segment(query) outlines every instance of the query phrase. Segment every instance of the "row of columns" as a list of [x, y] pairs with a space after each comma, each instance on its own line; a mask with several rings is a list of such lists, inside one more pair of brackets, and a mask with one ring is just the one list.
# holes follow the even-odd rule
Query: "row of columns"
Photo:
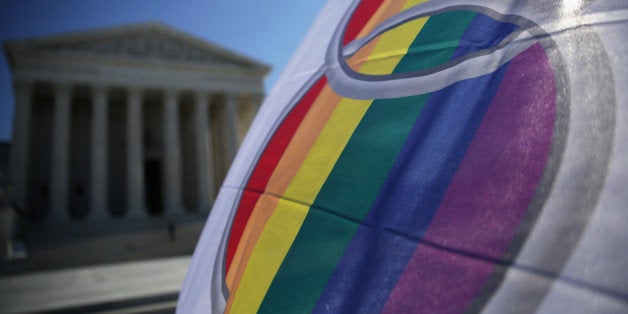
[[[68, 204], [69, 163], [72, 84], [55, 84], [54, 89], [54, 103], [53, 118], [50, 193], [50, 202], [48, 220], [57, 221], [69, 221]], [[108, 126], [108, 97], [110, 89], [104, 86], [93, 86], [92, 94], [90, 186], [90, 202], [89, 219], [101, 219], [107, 217], [107, 192], [108, 172], [107, 168]], [[167, 88], [164, 92], [163, 113], [163, 158], [164, 210], [169, 215], [184, 213], [182, 202], [181, 153], [179, 131], [179, 91]], [[145, 216], [143, 152], [142, 134], [143, 130], [142, 107], [144, 91], [139, 88], [129, 88], [127, 94], [127, 145], [126, 149], [127, 189], [127, 217]], [[210, 93], [199, 91], [193, 93], [194, 105], [194, 118], [196, 154], [194, 158], [198, 179], [196, 183], [197, 206], [204, 211], [210, 208], [214, 184], [213, 161], [209, 149], [212, 145], [211, 129], [207, 118]], [[26, 196], [29, 137], [29, 120], [32, 98], [32, 84], [16, 82], [16, 90], [15, 121], [11, 161], [14, 186], [14, 198], [18, 204], [25, 204]], [[237, 95], [226, 94], [223, 121], [225, 160], [232, 160], [237, 150]]]

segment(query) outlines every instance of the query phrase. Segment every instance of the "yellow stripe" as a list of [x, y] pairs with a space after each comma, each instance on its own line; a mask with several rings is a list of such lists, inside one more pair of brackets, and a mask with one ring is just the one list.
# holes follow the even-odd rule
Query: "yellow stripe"
[[[309, 207], [313, 202], [350, 138], [372, 101], [342, 98], [292, 181], [284, 193], [284, 198], [279, 201], [266, 226], [261, 234], [248, 262], [241, 279], [233, 288], [226, 311], [236, 313], [253, 313], [257, 311], [274, 277], [290, 248], [309, 211]], [[426, 21], [415, 20], [409, 23], [413, 27], [399, 27], [383, 34], [371, 55], [385, 54], [392, 48], [400, 46], [400, 42], [405, 43], [405, 52]], [[382, 73], [391, 73], [403, 55], [398, 58], [388, 58], [382, 60], [371, 56], [362, 68], [376, 69]]]
[[284, 199], [280, 200], [258, 240], [250, 258], [241, 280], [238, 285], [230, 310], [234, 313], [244, 313], [255, 312], [260, 306], [264, 296], [307, 215], [310, 206], [324, 183], [345, 146], [370, 104], [373, 100], [358, 100], [342, 98], [336, 109], [325, 126], [296, 175], [284, 194]]
[[[378, 40], [377, 45], [370, 54], [358, 72], [371, 75], [381, 75], [390, 74], [394, 68], [405, 55], [409, 47], [426, 22], [429, 17], [424, 17], [403, 24], [384, 33], [374, 40]], [[409, 0], [404, 5], [401, 10], [402, 11], [421, 3], [426, 2], [426, 0]]]
[[382, 75], [391, 73], [390, 66], [392, 64], [397, 65], [407, 52], [409, 47], [415, 38], [416, 34], [418, 34], [417, 30], [423, 27], [428, 18], [424, 17], [408, 22], [401, 25], [384, 33], [369, 56], [366, 62], [358, 72], [371, 75]]
[[226, 279], [227, 285], [232, 292], [235, 283], [240, 281], [249, 258], [266, 223], [272, 214], [279, 200], [274, 195], [283, 195], [299, 170], [317, 139], [340, 101], [341, 97], [334, 92], [329, 85], [325, 85], [296, 131], [294, 136], [277, 165], [267, 185], [265, 191], [256, 204], [240, 240]]
[[406, 2], [401, 10], [402, 11], [414, 6], [415, 6], [422, 3], [428, 2], [430, 0], [408, 0]]
[[267, 223], [257, 243], [237, 289], [235, 297], [225, 312], [240, 313], [256, 313], [286, 253], [289, 249], [300, 228], [304, 218], [307, 214], [309, 207], [304, 205], [281, 199]]
[[339, 103], [336, 109], [330, 118], [295, 177], [284, 194], [285, 198], [291, 199], [306, 204], [311, 205], [328, 176], [347, 143], [372, 101], [373, 100], [358, 100], [346, 98], [342, 98]]

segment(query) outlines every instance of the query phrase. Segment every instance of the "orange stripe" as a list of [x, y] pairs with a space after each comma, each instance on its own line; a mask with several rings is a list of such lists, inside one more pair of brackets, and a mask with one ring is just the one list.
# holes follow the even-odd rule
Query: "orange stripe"
[[277, 204], [279, 200], [277, 197], [266, 194], [262, 194], [256, 204], [248, 221], [237, 248], [229, 271], [226, 277], [226, 284], [232, 294], [236, 292], [235, 284], [240, 282], [242, 275], [256, 243], [266, 224]]
[[[404, 8], [404, 2], [402, 1], [386, 0], [375, 13], [373, 18], [369, 21], [358, 35], [358, 38], [366, 36], [369, 33], [378, 25], [389, 18], [398, 13]], [[360, 67], [366, 62], [371, 52], [381, 37], [382, 36], [377, 36], [366, 45], [360, 49], [354, 55], [347, 59], [347, 64], [355, 71], [359, 71]]]
[[[341, 98], [327, 84], [320, 94], [298, 129], [274, 171], [267, 185], [266, 190], [257, 203], [246, 226], [238, 246], [226, 279], [231, 295], [227, 303], [227, 307], [225, 312], [229, 312], [235, 295], [249, 260], [260, 236], [273, 213], [279, 201], [279, 197], [284, 193], [298, 171]], [[405, 2], [398, 3], [393, 0], [386, 0], [361, 32], [359, 36], [367, 34], [378, 24], [402, 10]], [[364, 60], [368, 59], [368, 56], [377, 43], [379, 36], [351, 58], [359, 59], [360, 55], [365, 54]]]
[[277, 196], [282, 196], [294, 177], [326, 123], [336, 107], [341, 97], [334, 92], [327, 84], [322, 90], [296, 132], [274, 171], [266, 187], [266, 191], [257, 202], [243, 233], [226, 279], [227, 286], [231, 289], [240, 281], [256, 243], [279, 200]]
[[364, 27], [357, 36], [358, 38], [366, 36], [369, 33], [378, 25], [389, 18], [398, 13], [404, 8], [404, 1], [389, 0], [385, 0], [375, 13], [371, 19]]
[[284, 154], [272, 176], [267, 186], [267, 191], [279, 195], [283, 194], [302, 164], [316, 140], [340, 101], [341, 97], [333, 91], [327, 84], [322, 90], [303, 122], [297, 131], [294, 138], [287, 148]]

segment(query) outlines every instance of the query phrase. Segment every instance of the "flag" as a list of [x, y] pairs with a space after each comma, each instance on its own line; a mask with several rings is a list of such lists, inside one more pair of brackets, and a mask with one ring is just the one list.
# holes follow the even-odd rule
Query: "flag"
[[627, 60], [628, 2], [609, 0], [553, 0], [513, 1], [333, 0], [326, 5], [261, 108], [222, 187], [195, 252], [179, 298], [178, 312], [284, 313], [363, 313], [562, 312], [628, 312], [628, 197], [624, 187], [628, 186]]

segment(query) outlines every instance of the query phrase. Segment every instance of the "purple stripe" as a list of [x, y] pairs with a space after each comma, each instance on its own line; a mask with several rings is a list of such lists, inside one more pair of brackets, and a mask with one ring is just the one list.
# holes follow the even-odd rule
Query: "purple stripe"
[[[542, 47], [538, 43], [513, 59], [499, 88], [424, 237], [426, 242], [495, 259], [501, 258], [512, 239], [528, 207], [542, 174], [550, 147], [555, 117], [555, 88], [552, 68]], [[387, 301], [384, 312], [397, 313], [409, 310], [420, 312], [438, 309], [439, 312], [462, 312], [488, 279], [494, 268], [494, 264], [420, 244]]]

